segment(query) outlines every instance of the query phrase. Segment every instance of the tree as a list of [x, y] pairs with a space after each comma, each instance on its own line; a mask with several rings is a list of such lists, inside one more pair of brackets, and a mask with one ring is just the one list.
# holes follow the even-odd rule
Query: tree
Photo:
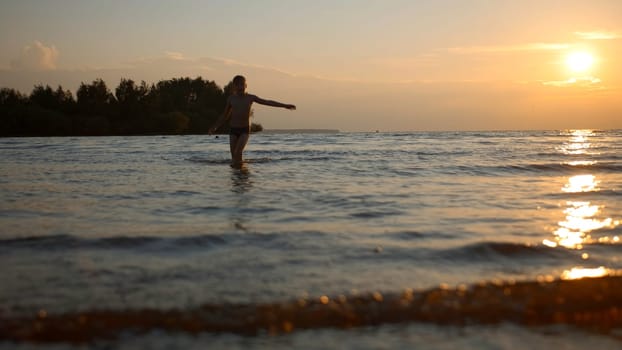
[[[97, 79], [89, 84], [82, 82], [77, 90], [75, 99], [71, 91], [65, 90], [60, 86], [55, 90], [48, 85], [35, 85], [28, 98], [15, 90], [4, 88], [0, 90], [0, 136], [21, 135], [121, 135], [163, 133], [169, 134], [192, 133], [206, 133], [217, 119], [224, 108], [227, 94], [213, 81], [205, 80], [201, 77], [193, 79], [187, 77], [164, 80], [150, 86], [142, 80], [139, 85], [130, 79], [122, 79], [112, 94], [102, 79]], [[262, 130], [261, 125], [252, 123], [252, 131]]]
[[117, 133], [123, 134], [140, 133], [150, 132], [149, 128], [149, 124], [146, 120], [148, 112], [149, 105], [148, 97], [151, 90], [143, 80], [139, 86], [132, 79], [121, 79], [120, 83], [115, 90], [115, 94], [117, 102], [117, 111], [111, 119], [113, 126]]
[[62, 112], [69, 114], [75, 113], [76, 102], [70, 90], [64, 90], [60, 84], [54, 94], [59, 107]]
[[68, 113], [72, 112], [75, 103], [73, 96], [69, 90], [63, 90], [62, 86], [59, 85], [57, 89], [53, 90], [49, 85], [44, 86], [42, 85], [36, 85], [31, 93], [29, 97], [29, 102], [44, 109], [60, 112]]
[[0, 88], [0, 109], [4, 110], [7, 109], [16, 107], [16, 106], [25, 104], [27, 102], [27, 98], [22, 94], [20, 92], [13, 89], [5, 88]]
[[77, 107], [79, 112], [88, 115], [106, 115], [110, 114], [112, 107], [116, 101], [114, 97], [102, 79], [96, 79], [89, 85], [82, 83], [81, 84], [77, 92]]
[[29, 97], [29, 102], [40, 107], [51, 110], [58, 110], [60, 106], [59, 105], [56, 99], [54, 91], [49, 85], [44, 86], [42, 85], [36, 85], [33, 89]]
[[3, 88], [0, 91], [0, 136], [7, 136], [19, 133], [18, 126], [18, 121], [15, 115], [15, 111], [18, 109], [22, 109], [27, 103], [27, 98], [19, 92], [13, 89]]
[[121, 79], [119, 86], [115, 90], [115, 95], [117, 100], [120, 105], [130, 106], [131, 105], [136, 105], [143, 102], [149, 92], [149, 89], [145, 81], [141, 81], [141, 85], [137, 85], [134, 81], [130, 79]]

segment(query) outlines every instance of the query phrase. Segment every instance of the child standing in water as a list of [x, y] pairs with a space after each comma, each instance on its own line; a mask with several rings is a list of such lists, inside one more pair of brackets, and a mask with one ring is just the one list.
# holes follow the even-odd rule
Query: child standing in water
[[231, 118], [230, 125], [230, 149], [233, 167], [242, 165], [242, 154], [249, 139], [250, 131], [250, 118], [251, 106], [253, 102], [269, 106], [284, 108], [292, 110], [296, 109], [296, 105], [286, 104], [269, 100], [265, 100], [246, 92], [246, 80], [244, 76], [239, 75], [234, 77], [232, 82], [233, 94], [228, 97], [225, 109], [218, 121], [209, 130], [210, 134], [220, 127], [226, 119]]

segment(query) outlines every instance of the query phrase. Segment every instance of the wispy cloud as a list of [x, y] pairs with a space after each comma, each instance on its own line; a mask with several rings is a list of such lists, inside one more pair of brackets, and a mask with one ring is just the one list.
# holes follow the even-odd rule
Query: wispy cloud
[[296, 74], [290, 72], [282, 69], [270, 66], [255, 64], [234, 60], [234, 59], [218, 57], [202, 57], [197, 59], [197, 61], [218, 61], [228, 66], [234, 66], [242, 68], [258, 69], [267, 71], [271, 71], [276, 73], [283, 74], [289, 76], [296, 76]]
[[574, 77], [569, 79], [560, 81], [548, 81], [542, 82], [543, 85], [559, 87], [591, 87], [591, 88], [599, 86], [601, 83], [601, 79], [594, 77], [588, 77], [574, 78]]
[[575, 32], [574, 34], [578, 37], [585, 40], [610, 40], [621, 39], [622, 35], [615, 32], [607, 31], [591, 31], [587, 32]]
[[19, 57], [11, 61], [10, 64], [12, 69], [23, 70], [52, 70], [56, 69], [57, 60], [59, 56], [59, 50], [54, 46], [47, 46], [39, 41], [35, 41], [30, 45], [26, 45], [22, 50]]
[[177, 52], [170, 52], [168, 51], [164, 53], [166, 57], [172, 60], [181, 61], [186, 60], [186, 58], [183, 53]]
[[459, 47], [447, 48], [442, 50], [450, 53], [459, 54], [497, 53], [515, 52], [530, 51], [555, 51], [568, 49], [572, 45], [564, 43], [525, 43], [527, 44], [509, 45], [501, 45], [481, 46]]
[[393, 56], [379, 57], [371, 58], [365, 61], [366, 64], [385, 66], [406, 67], [416, 65], [428, 65], [437, 63], [439, 59], [439, 53], [426, 53], [408, 57], [391, 57]]
[[296, 76], [293, 73], [273, 67], [244, 62], [229, 58], [210, 56], [193, 57], [187, 56], [181, 52], [165, 51], [161, 56], [145, 57], [125, 62], [125, 64], [134, 68], [138, 68], [157, 65], [171, 67], [183, 67], [187, 70], [191, 69], [202, 70], [217, 70], [217, 67], [227, 67], [228, 69], [235, 68], [243, 70], [246, 69], [258, 69], [283, 74], [290, 76]]

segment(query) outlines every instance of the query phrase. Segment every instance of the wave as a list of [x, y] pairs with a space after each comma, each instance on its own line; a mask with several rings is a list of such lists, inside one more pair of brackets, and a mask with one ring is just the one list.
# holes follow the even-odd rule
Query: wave
[[567, 250], [556, 250], [543, 245], [534, 245], [520, 244], [508, 242], [480, 242], [469, 245], [442, 251], [442, 255], [458, 260], [465, 259], [471, 261], [475, 259], [479, 259], [487, 261], [502, 257], [510, 258], [515, 257], [551, 257], [569, 254]]
[[[295, 233], [263, 233], [259, 234], [245, 233], [235, 233], [199, 235], [172, 237], [148, 236], [120, 236], [89, 238], [83, 238], [71, 235], [53, 235], [0, 239], [0, 250], [14, 251], [19, 249], [28, 250], [54, 251], [59, 250], [66, 251], [80, 249], [107, 250], [134, 250], [147, 252], [204, 249], [232, 244], [257, 245], [265, 246], [275, 244], [279, 245], [291, 241], [293, 235], [310, 239], [326, 239], [326, 235], [335, 236], [321, 231], [306, 231]], [[575, 257], [573, 250], [555, 249], [539, 244], [525, 244], [509, 242], [489, 241], [484, 241], [445, 249], [432, 249], [407, 247], [397, 248], [386, 258], [395, 259], [417, 259], [426, 260], [440, 257], [453, 261], [465, 261], [474, 262], [479, 260], [488, 262], [504, 258], [556, 258]], [[412, 231], [403, 231], [393, 233], [371, 234], [372, 237], [392, 240], [400, 242], [427, 240], [449, 240], [460, 238], [457, 235], [437, 232], [431, 233]], [[586, 245], [620, 246], [618, 243], [608, 242], [604, 243], [596, 241], [583, 243]], [[362, 213], [356, 215], [376, 215], [373, 213]], [[364, 255], [361, 259], [368, 257]]]
[[250, 245], [262, 245], [281, 244], [291, 241], [291, 235], [296, 235], [310, 239], [325, 239], [326, 233], [319, 231], [302, 231], [295, 233], [239, 233], [235, 232], [219, 234], [191, 235], [174, 237], [166, 236], [119, 236], [88, 238], [84, 238], [71, 235], [50, 235], [0, 239], [0, 251], [5, 250], [13, 251], [18, 249], [51, 251], [56, 250], [91, 249], [114, 250], [135, 249], [139, 251], [170, 251], [176, 249], [202, 249], [232, 244], [242, 243]]
[[611, 147], [607, 147], [605, 152], [597, 152], [582, 154], [565, 154], [562, 158], [558, 152], [541, 152], [530, 154], [526, 154], [523, 156], [527, 159], [538, 159], [555, 161], [556, 160], [563, 159], [569, 161], [581, 161], [586, 160], [596, 162], [616, 162], [622, 160], [622, 155], [619, 154], [618, 150]]
[[81, 238], [70, 235], [50, 235], [48, 236], [38, 236], [6, 239], [0, 240], [0, 246], [7, 249], [15, 249], [19, 248], [26, 249], [61, 250], [80, 249], [120, 249], [143, 248], [192, 247], [199, 247], [203, 248], [223, 244], [227, 242], [226, 235], [212, 235], [190, 236], [177, 237], [173, 238], [167, 237], [145, 236], [120, 236], [96, 238]]
[[447, 167], [445, 171], [451, 173], [463, 173], [475, 175], [501, 175], [525, 173], [540, 174], [547, 175], [551, 174], [558, 175], [588, 173], [622, 173], [622, 164], [613, 162], [598, 162], [593, 164], [585, 163], [574, 164], [568, 163], [542, 163], [520, 164], [493, 166], [471, 165], [462, 165]]
[[604, 277], [562, 280], [483, 283], [475, 285], [452, 288], [445, 286], [419, 291], [408, 289], [400, 292], [384, 293], [377, 292], [329, 297], [325, 295], [319, 297], [268, 303], [228, 304], [208, 304], [181, 310], [162, 310], [153, 308], [116, 310], [101, 310], [93, 309], [54, 315], [42, 310], [30, 317], [0, 317], [0, 339], [7, 341], [51, 343], [60, 342], [82, 344], [101, 339], [116, 338], [128, 332], [142, 333], [157, 330], [195, 334], [203, 332], [218, 333], [231, 333], [251, 336], [261, 334], [282, 334], [304, 329], [347, 328], [414, 322], [453, 326], [474, 325], [494, 325], [502, 323], [512, 323], [526, 326], [569, 325], [605, 333], [622, 328], [622, 276], [616, 272]]
[[546, 195], [547, 197], [554, 198], [585, 198], [583, 197], [592, 198], [596, 197], [601, 198], [606, 198], [617, 197], [622, 196], [622, 192], [615, 190], [608, 190], [596, 189], [591, 191], [569, 192], [551, 193]]
[[586, 163], [587, 164], [551, 163], [538, 164], [516, 165], [505, 167], [511, 170], [525, 171], [540, 172], [544, 171], [545, 172], [593, 172], [622, 172], [622, 164], [610, 162], [601, 162], [592, 164]]
[[554, 249], [541, 244], [524, 244], [508, 242], [479, 242], [472, 244], [443, 249], [435, 249], [415, 248], [399, 249], [386, 258], [397, 260], [412, 261], [416, 260], [421, 263], [440, 262], [445, 266], [459, 266], [483, 264], [487, 266], [492, 265], [499, 267], [507, 267], [546, 264], [550, 262], [558, 263], [564, 261], [571, 263], [576, 262], [577, 255], [575, 251], [568, 249]]
[[[400, 244], [399, 246], [388, 244], [379, 250], [384, 253], [373, 258], [394, 262], [404, 262], [422, 264], [441, 264], [445, 266], [472, 266], [477, 265], [501, 267], [506, 268], [532, 266], [538, 266], [563, 263], [574, 264], [581, 255], [581, 252], [573, 249], [553, 248], [543, 244], [525, 244], [508, 242], [488, 241], [456, 246], [442, 249]], [[610, 240], [601, 241], [596, 238], [582, 243], [585, 248], [592, 247], [599, 250], [599, 254], [614, 256], [620, 247], [621, 242]], [[406, 232], [391, 235], [383, 234], [384, 239], [388, 236], [397, 242], [418, 241], [423, 241], [432, 237], [428, 234], [422, 234], [418, 232]], [[362, 262], [368, 261], [369, 257], [368, 252], [361, 252], [360, 255], [350, 254], [343, 259], [351, 259]], [[443, 237], [434, 237], [434, 239], [442, 239], [449, 240], [455, 238], [449, 234]], [[596, 257], [592, 257], [592, 261], [596, 261]]]

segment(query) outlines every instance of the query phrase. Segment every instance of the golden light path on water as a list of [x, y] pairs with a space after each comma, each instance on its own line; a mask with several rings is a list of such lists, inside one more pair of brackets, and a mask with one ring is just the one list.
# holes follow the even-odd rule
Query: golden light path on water
[[[620, 240], [619, 236], [607, 237], [601, 237], [596, 240], [591, 236], [591, 232], [606, 228], [612, 229], [620, 225], [620, 221], [612, 218], [599, 216], [604, 206], [587, 201], [567, 200], [563, 212], [564, 220], [558, 222], [557, 226], [552, 230], [553, 239], [544, 239], [542, 243], [547, 246], [553, 248], [560, 247], [579, 250], [583, 249], [584, 245], [597, 243], [618, 243]], [[583, 155], [587, 157], [598, 153], [592, 151], [589, 136], [593, 135], [592, 130], [577, 130], [572, 132], [570, 140], [558, 149], [562, 154], [572, 156]], [[592, 174], [582, 174], [569, 177], [561, 189], [561, 193], [574, 194], [588, 193], [600, 191], [601, 180]], [[595, 268], [585, 268], [577, 266], [563, 272], [560, 277], [565, 280], [607, 276], [614, 272], [603, 266]], [[569, 161], [563, 164], [571, 166], [588, 166], [597, 164], [597, 162], [589, 159]], [[589, 254], [584, 253], [580, 256], [585, 260], [589, 259]]]
[[590, 278], [603, 277], [609, 275], [615, 275], [615, 271], [613, 271], [602, 266], [595, 268], [589, 268], [573, 267], [572, 269], [564, 271], [561, 276], [561, 279], [568, 280], [580, 279], [585, 278]]

